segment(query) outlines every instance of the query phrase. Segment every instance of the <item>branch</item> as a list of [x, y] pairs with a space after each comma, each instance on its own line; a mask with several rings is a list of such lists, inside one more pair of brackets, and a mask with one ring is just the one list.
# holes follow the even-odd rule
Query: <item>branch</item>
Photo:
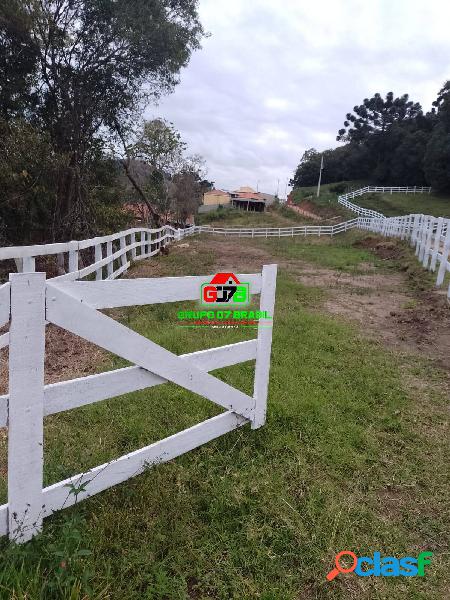
[[114, 122], [116, 131], [122, 143], [126, 157], [121, 160], [122, 165], [124, 168], [125, 173], [135, 190], [146, 205], [157, 227], [160, 227], [161, 218], [160, 214], [156, 211], [150, 202], [139, 184], [131, 172], [130, 165], [131, 161], [121, 127], [116, 118]]

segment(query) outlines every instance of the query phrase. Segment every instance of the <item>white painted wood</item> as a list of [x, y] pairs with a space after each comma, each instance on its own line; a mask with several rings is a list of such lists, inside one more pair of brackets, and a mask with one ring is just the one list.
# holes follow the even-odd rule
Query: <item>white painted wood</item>
[[0, 327], [6, 324], [10, 319], [10, 283], [5, 283], [7, 284], [0, 285]]
[[137, 234], [133, 233], [131, 235], [131, 244], [132, 248], [131, 253], [131, 258], [134, 262], [136, 259], [136, 246], [137, 248], [136, 241], [136, 235]]
[[0, 536], [6, 535], [8, 532], [8, 504], [5, 504], [0, 506]]
[[68, 263], [69, 273], [73, 273], [79, 271], [79, 259], [78, 242], [74, 241], [69, 243], [69, 254]]
[[440, 266], [438, 272], [436, 283], [436, 286], [439, 287], [444, 283], [445, 276], [447, 269], [447, 262], [449, 257], [450, 249], [450, 228], [448, 228], [445, 237], [443, 244], [443, 248], [442, 255], [440, 262]]
[[437, 259], [441, 244], [441, 239], [442, 231], [444, 220], [441, 216], [437, 220], [436, 232], [434, 238], [432, 257], [431, 259], [430, 268], [433, 272], [436, 270]]
[[[208, 282], [212, 279], [212, 274], [203, 276], [154, 278], [124, 279], [117, 281], [94, 282], [74, 281], [55, 282], [51, 279], [48, 285], [54, 285], [66, 293], [86, 303], [90, 306], [98, 309], [193, 300], [200, 300], [202, 284]], [[250, 294], [258, 294], [261, 290], [262, 274], [237, 274], [238, 280], [250, 283]]]
[[[102, 251], [102, 247], [101, 244], [96, 244], [94, 248], [95, 258], [95, 264], [97, 264], [103, 261]], [[103, 276], [102, 271], [102, 267], [95, 269], [96, 281], [102, 280]]]
[[[43, 500], [45, 504], [45, 517], [58, 510], [65, 508], [140, 474], [151, 467], [174, 459], [218, 437], [234, 430], [246, 424], [247, 420], [231, 412], [226, 412], [176, 434], [141, 449], [130, 453], [118, 459], [94, 468], [87, 472], [70, 478], [48, 487], [43, 490]], [[76, 495], [70, 492], [70, 488], [78, 489], [83, 485], [83, 491]]]
[[30, 540], [41, 528], [43, 515], [42, 510], [43, 454], [43, 401], [45, 334], [45, 273], [10, 274], [11, 292], [11, 314], [9, 360], [9, 419], [8, 442], [8, 494], [9, 516], [9, 538], [20, 543]]
[[232, 410], [244, 416], [248, 416], [254, 400], [242, 392], [201, 370], [186, 363], [174, 354], [105, 315], [96, 311], [85, 304], [66, 294], [56, 286], [48, 285], [46, 306], [47, 306], [46, 316], [47, 320], [116, 354], [145, 369], [179, 385], [212, 401], [225, 405], [229, 405]]
[[254, 411], [252, 417], [252, 429], [256, 429], [264, 425], [266, 419], [268, 390], [272, 337], [276, 287], [277, 267], [276, 263], [271, 265], [264, 265], [262, 272], [262, 289], [260, 303], [260, 310], [268, 313], [271, 319], [260, 319], [258, 326], [258, 331], [255, 374], [254, 389]]
[[22, 268], [21, 272], [28, 273], [30, 273], [35, 272], [36, 268], [35, 267], [35, 257], [24, 257], [22, 261]]
[[120, 248], [122, 251], [122, 255], [121, 253], [120, 259], [122, 267], [123, 267], [127, 264], [126, 243], [126, 238], [127, 237], [124, 236], [120, 237]]
[[1, 349], [9, 345], [9, 332], [0, 335], [0, 349]]
[[[119, 277], [125, 272], [127, 271], [130, 266], [131, 262], [127, 262], [111, 274], [111, 279], [115, 279]], [[109, 276], [107, 279], [109, 280]]]
[[114, 259], [112, 258], [113, 252], [113, 246], [111, 241], [106, 242], [106, 254], [108, 259], [109, 259], [106, 266], [107, 268], [107, 279], [108, 279], [112, 276], [114, 267]]
[[433, 237], [433, 232], [436, 225], [436, 220], [432, 217], [430, 217], [428, 223], [428, 229], [426, 235], [424, 254], [422, 262], [422, 266], [427, 269], [431, 253], [431, 249]]
[[[163, 384], [168, 380], [151, 373], [140, 367], [134, 366], [44, 386], [44, 416], [80, 407], [132, 392]], [[179, 356], [184, 361], [206, 372], [252, 360], [256, 358], [256, 339], [196, 352]], [[9, 395], [0, 396], [0, 427], [5, 427], [7, 423], [7, 408]], [[229, 409], [229, 403], [225, 406], [217, 403], [225, 408]]]

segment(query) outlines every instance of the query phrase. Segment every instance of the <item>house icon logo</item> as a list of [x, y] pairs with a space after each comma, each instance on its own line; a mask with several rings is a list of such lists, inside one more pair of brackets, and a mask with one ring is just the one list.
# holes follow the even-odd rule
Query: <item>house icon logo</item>
[[201, 303], [210, 305], [213, 304], [221, 304], [225, 303], [232, 304], [248, 304], [250, 300], [249, 283], [243, 283], [232, 273], [218, 273], [212, 278], [211, 282], [202, 284], [201, 289]]

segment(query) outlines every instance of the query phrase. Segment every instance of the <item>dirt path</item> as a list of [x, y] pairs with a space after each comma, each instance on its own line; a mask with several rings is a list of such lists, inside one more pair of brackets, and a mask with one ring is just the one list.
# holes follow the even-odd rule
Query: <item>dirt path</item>
[[[424, 292], [419, 294], [409, 291], [406, 274], [397, 272], [381, 272], [369, 264], [360, 266], [365, 270], [362, 274], [352, 274], [319, 267], [300, 260], [283, 260], [275, 259], [268, 248], [249, 239], [203, 238], [172, 246], [170, 252], [175, 255], [181, 254], [202, 264], [202, 256], [209, 256], [207, 272], [229, 271], [252, 272], [260, 270], [263, 264], [278, 262], [281, 270], [285, 270], [304, 285], [324, 289], [327, 298], [324, 304], [317, 309], [358, 324], [363, 333], [392, 348], [402, 351], [417, 353], [430, 358], [439, 366], [450, 372], [450, 313], [444, 295], [438, 291]], [[46, 384], [97, 373], [108, 356], [103, 350], [65, 331], [51, 325], [46, 330]], [[129, 277], [157, 277], [184, 273], [173, 273], [170, 262], [164, 256], [154, 260], [147, 260], [136, 264]], [[0, 393], [7, 393], [7, 349], [0, 350]]]
[[[437, 290], [422, 292], [410, 288], [407, 273], [374, 268], [371, 263], [359, 265], [361, 273], [355, 274], [324, 268], [299, 260], [276, 260], [267, 248], [255, 244], [254, 240], [240, 239], [238, 244], [230, 239], [211, 238], [206, 240], [190, 240], [188, 244], [171, 248], [173, 253], [199, 254], [206, 252], [214, 256], [213, 271], [232, 270], [244, 272], [261, 269], [263, 264], [278, 262], [280, 269], [287, 271], [304, 285], [323, 289], [327, 297], [325, 304], [317, 309], [324, 310], [359, 325], [363, 333], [391, 348], [404, 352], [416, 353], [431, 359], [436, 365], [450, 372], [450, 311], [443, 291]], [[398, 249], [384, 240], [374, 250], [383, 260], [398, 259]], [[148, 266], [142, 263], [138, 276], [151, 276], [146, 273]], [[378, 241], [370, 238], [368, 246], [374, 245]]]

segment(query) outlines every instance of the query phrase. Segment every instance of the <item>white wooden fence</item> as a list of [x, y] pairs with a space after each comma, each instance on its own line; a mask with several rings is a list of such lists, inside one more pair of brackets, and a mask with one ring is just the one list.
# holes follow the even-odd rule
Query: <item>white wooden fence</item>
[[349, 201], [350, 200], [368, 193], [390, 193], [388, 194], [399, 193], [413, 194], [420, 193], [431, 193], [431, 187], [407, 186], [394, 187], [370, 186], [366, 186], [366, 187], [338, 196], [338, 202], [349, 210], [361, 216], [377, 218], [384, 218], [383, 214], [370, 209], [363, 208]]
[[[255, 429], [265, 424], [272, 335], [272, 318], [259, 320], [257, 339], [178, 356], [98, 311], [107, 308], [199, 299], [201, 283], [210, 281], [211, 277], [187, 277], [83, 281], [59, 278], [46, 280], [45, 273], [14, 273], [7, 284], [0, 287], [0, 327], [10, 321], [9, 342], [9, 394], [0, 397], [0, 427], [8, 427], [8, 503], [0, 506], [0, 535], [9, 534], [10, 539], [20, 543], [28, 540], [40, 531], [44, 517], [135, 476], [153, 465], [170, 460], [217, 437], [248, 423]], [[210, 400], [225, 409], [224, 413], [158, 442], [43, 489], [43, 420], [45, 416], [165, 383], [171, 381]], [[135, 366], [44, 386], [44, 351], [46, 322], [55, 324], [131, 362]], [[262, 273], [238, 275], [239, 280], [250, 283], [250, 294], [260, 294], [260, 309], [273, 318], [277, 265], [263, 266]], [[249, 396], [211, 375], [208, 371], [256, 359], [253, 397]]]
[[[404, 216], [378, 219], [359, 217], [358, 228], [368, 230], [385, 236], [396, 237], [410, 241], [411, 246], [415, 247], [415, 253], [423, 267], [434, 272], [437, 270], [436, 286], [440, 287], [444, 282], [446, 273], [450, 271], [449, 255], [450, 251], [450, 219], [420, 214], [413, 214]], [[450, 285], [446, 296], [450, 299]]]
[[[0, 248], [0, 261], [11, 259], [15, 261], [18, 272], [36, 272], [36, 257], [56, 255], [60, 279], [81, 279], [95, 273], [97, 280], [104, 279], [115, 279], [124, 273], [129, 267], [132, 261], [148, 258], [159, 253], [160, 249], [172, 241], [181, 239], [194, 232], [194, 228], [178, 229], [166, 225], [158, 229], [134, 228], [114, 234], [85, 240], [41, 245], [6, 247]], [[87, 266], [80, 266], [80, 254], [86, 250], [89, 260], [89, 253], [93, 258], [93, 262]]]
[[203, 226], [195, 226], [195, 233], [242, 237], [258, 238], [306, 236], [311, 235], [325, 236], [327, 235], [332, 236], [354, 228], [358, 226], [358, 217], [351, 220], [334, 225], [307, 225], [291, 227], [269, 228], [227, 228]]

